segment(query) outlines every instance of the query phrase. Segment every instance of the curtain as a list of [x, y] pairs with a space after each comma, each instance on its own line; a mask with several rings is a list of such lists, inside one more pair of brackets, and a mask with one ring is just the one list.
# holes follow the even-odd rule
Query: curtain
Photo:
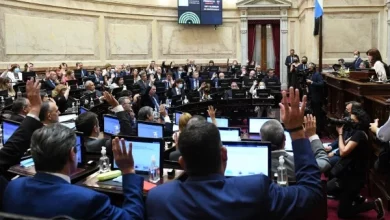
[[[275, 68], [275, 72], [279, 77], [280, 78], [280, 41], [280, 25], [279, 23], [277, 24], [271, 24], [272, 29], [273, 45], [274, 52], [275, 56], [275, 63], [274, 61]], [[287, 74], [286, 72], [285, 74]]]
[[275, 69], [275, 57], [273, 33], [272, 32], [272, 26], [269, 24], [267, 24], [266, 29], [267, 48], [267, 68], [271, 68]]
[[256, 65], [260, 64], [261, 62], [261, 25], [256, 25], [255, 32], [256, 30], [255, 39], [255, 43], [253, 57], [250, 58], [255, 61]]
[[[256, 25], [254, 24], [249, 24], [248, 27], [248, 60], [252, 59], [253, 57], [255, 47], [256, 29]], [[240, 64], [243, 65], [247, 65], [245, 64]]]

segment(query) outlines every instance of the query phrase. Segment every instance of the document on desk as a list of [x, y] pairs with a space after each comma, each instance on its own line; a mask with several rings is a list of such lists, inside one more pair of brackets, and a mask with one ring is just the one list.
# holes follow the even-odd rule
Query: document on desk
[[[146, 191], [148, 191], [157, 186], [156, 185], [156, 184], [151, 183], [147, 181], [144, 181], [144, 186], [143, 190]], [[112, 181], [122, 183], [122, 176], [117, 176], [119, 177], [114, 178]]]

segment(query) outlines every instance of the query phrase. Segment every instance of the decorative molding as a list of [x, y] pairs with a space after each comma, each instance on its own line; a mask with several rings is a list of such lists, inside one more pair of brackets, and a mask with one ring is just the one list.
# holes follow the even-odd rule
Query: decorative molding
[[280, 10], [270, 10], [258, 9], [254, 9], [252, 10], [248, 10], [248, 15], [254, 15], [258, 16], [267, 15], [280, 15]]
[[237, 7], [240, 8], [244, 7], [247, 8], [267, 8], [271, 7], [286, 8], [290, 8], [292, 5], [291, 1], [285, 0], [243, 0], [236, 3]]

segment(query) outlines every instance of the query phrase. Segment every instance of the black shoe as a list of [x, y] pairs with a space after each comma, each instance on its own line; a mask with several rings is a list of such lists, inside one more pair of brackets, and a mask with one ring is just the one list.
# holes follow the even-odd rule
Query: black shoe
[[377, 213], [377, 219], [384, 219], [384, 215], [385, 213], [382, 200], [380, 199], [382, 198], [377, 198], [374, 202], [376, 206], [376, 209], [375, 209]]

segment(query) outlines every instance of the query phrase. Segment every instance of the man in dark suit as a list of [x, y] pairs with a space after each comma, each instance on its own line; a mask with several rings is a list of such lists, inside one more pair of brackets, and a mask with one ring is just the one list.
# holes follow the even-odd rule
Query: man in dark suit
[[21, 97], [23, 98], [19, 98], [14, 101], [12, 107], [12, 113], [10, 119], [10, 120], [18, 122], [22, 122], [25, 119], [31, 108], [31, 105], [28, 99]]
[[137, 82], [138, 86], [139, 84], [140, 90], [141, 95], [145, 94], [146, 90], [150, 83], [147, 79], [147, 75], [145, 71], [141, 71], [140, 74], [141, 79]]
[[[215, 125], [207, 122], [189, 123], [180, 134], [179, 141], [179, 149], [182, 155], [179, 159], [179, 163], [185, 170], [189, 177], [185, 182], [176, 180], [158, 186], [150, 190], [146, 203], [147, 216], [151, 219], [159, 218], [164, 219], [223, 219], [227, 218], [252, 219], [299, 219], [322, 200], [320, 173], [312, 152], [309, 141], [305, 136], [302, 126], [303, 122], [304, 110], [306, 103], [305, 98], [302, 104], [302, 109], [299, 108], [299, 93], [290, 88], [289, 95], [291, 102], [291, 109], [287, 101], [286, 92], [283, 92], [283, 100], [281, 106], [281, 111], [286, 113], [281, 116], [287, 130], [291, 130], [291, 135], [297, 175], [297, 186], [280, 187], [263, 174], [226, 178], [224, 175], [227, 164], [227, 149], [221, 145], [220, 133]], [[195, 211], [190, 207], [197, 207]]]
[[91, 81], [89, 80], [85, 82], [85, 87], [86, 91], [82, 94], [85, 95], [87, 95], [91, 93], [96, 92], [96, 97], [93, 99], [97, 99], [103, 96], [101, 91], [94, 89], [96, 88], [94, 83]]
[[8, 140], [0, 150], [0, 174], [2, 175], [6, 173], [8, 169], [12, 166], [20, 163], [20, 160], [24, 154], [30, 146], [31, 137], [33, 132], [43, 126], [39, 119], [40, 112], [42, 103], [40, 96], [40, 84], [37, 82], [28, 81], [26, 84], [26, 89], [27, 95], [31, 104], [31, 107], [29, 112], [19, 127]]
[[297, 70], [300, 71], [306, 71], [308, 68], [307, 61], [307, 57], [305, 56], [303, 56], [301, 62], [302, 63], [298, 65]]
[[231, 84], [231, 88], [230, 90], [226, 90], [225, 97], [225, 99], [231, 99], [232, 97], [232, 90], [238, 90], [240, 89], [236, 82], [232, 82]]
[[360, 53], [357, 49], [355, 52], [354, 50], [354, 59], [355, 59], [353, 63], [353, 66], [355, 70], [358, 69], [360, 69], [360, 65], [363, 61], [360, 57]]
[[80, 71], [81, 75], [81, 78], [88, 76], [88, 74], [87, 70], [83, 69], [83, 63], [81, 62], [77, 62], [76, 65], [76, 71]]
[[[290, 69], [293, 62], [294, 64], [294, 60], [295, 50], [293, 49], [290, 50], [290, 55], [286, 57], [285, 64], [287, 66], [288, 80], [288, 87], [292, 86], [291, 85], [292, 75], [290, 71]], [[298, 58], [299, 60], [299, 57]]]
[[[59, 215], [63, 215], [78, 219], [144, 219], [143, 190], [143, 178], [135, 174], [134, 162], [131, 150], [128, 154], [125, 146], [121, 145], [118, 137], [113, 140], [113, 148], [115, 161], [122, 173], [122, 183], [124, 198], [123, 207], [119, 208], [111, 204], [109, 197], [106, 195], [87, 188], [74, 185], [70, 183], [70, 176], [77, 168], [77, 163], [76, 136], [72, 130], [58, 123], [41, 128], [35, 132], [32, 137], [31, 151], [37, 173], [34, 177], [29, 177], [19, 178], [9, 183], [5, 191], [4, 196], [3, 211], [8, 213], [46, 218], [52, 218]], [[19, 195], [30, 195], [28, 196], [17, 196]]]
[[274, 70], [275, 69], [271, 69], [271, 68], [267, 70], [267, 76], [263, 78], [262, 83], [263, 81], [266, 85], [267, 86], [269, 81], [276, 82], [278, 84], [280, 84], [280, 82], [279, 78], [275, 75]]
[[[134, 133], [134, 129], [135, 131], [137, 125], [136, 122], [135, 114], [132, 108], [132, 103], [131, 98], [127, 96], [123, 97], [120, 97], [118, 100], [119, 104], [123, 107], [124, 111], [127, 114], [124, 114], [127, 119], [128, 120], [130, 121], [132, 130], [131, 131], [127, 131], [125, 130], [122, 132], [125, 132]], [[121, 119], [121, 117], [117, 117], [120, 119]], [[128, 134], [123, 134], [126, 135], [130, 135]], [[118, 112], [117, 115], [119, 114]], [[123, 127], [122, 125], [121, 127]], [[126, 125], [125, 127], [127, 127]], [[121, 125], [121, 122], [120, 123]]]
[[189, 79], [189, 84], [190, 84], [189, 88], [192, 90], [198, 90], [200, 87], [202, 83], [202, 79], [199, 76], [199, 72], [197, 71], [196, 70], [193, 74], [192, 78]]
[[152, 85], [147, 87], [145, 94], [144, 93], [141, 97], [141, 107], [148, 106], [152, 108], [153, 109], [159, 109], [160, 105], [159, 99], [157, 95], [156, 94], [156, 88], [152, 83]]
[[245, 76], [243, 77], [244, 85], [249, 87], [252, 86], [253, 82], [250, 82], [250, 79], [255, 79], [256, 75], [255, 70], [251, 70], [249, 73], [249, 76]]
[[170, 99], [171, 98], [175, 96], [181, 96], [183, 101], [185, 95], [184, 84], [184, 80], [182, 79], [177, 79], [175, 82], [174, 86], [168, 90], [167, 95]]
[[55, 71], [53, 70], [51, 70], [49, 74], [50, 74], [48, 79], [46, 81], [45, 79], [45, 84], [46, 90], [50, 91], [54, 89], [56, 87], [56, 83], [57, 75]]
[[[76, 120], [75, 123], [77, 131], [83, 132], [84, 138], [84, 144], [86, 148], [87, 152], [100, 154], [102, 145], [107, 148], [107, 152], [110, 156], [112, 152], [111, 149], [111, 139], [105, 138], [98, 138], [100, 133], [99, 123], [98, 118], [96, 114], [92, 112], [86, 112], [79, 115]], [[124, 109], [112, 95], [107, 92], [104, 92], [104, 96], [106, 101], [112, 106], [112, 110], [115, 114], [119, 120], [120, 132], [121, 135], [131, 135], [133, 131], [130, 120], [127, 116], [127, 112], [124, 111]]]
[[316, 128], [317, 126], [317, 134], [321, 134], [322, 128], [323, 130], [324, 121], [324, 117], [322, 109], [323, 101], [324, 97], [323, 90], [324, 84], [323, 79], [321, 74], [316, 71], [316, 67], [314, 63], [309, 63], [309, 76], [306, 81], [308, 85], [309, 90], [309, 94], [308, 94], [310, 102], [310, 105], [313, 112], [313, 114], [316, 118], [317, 123]]

